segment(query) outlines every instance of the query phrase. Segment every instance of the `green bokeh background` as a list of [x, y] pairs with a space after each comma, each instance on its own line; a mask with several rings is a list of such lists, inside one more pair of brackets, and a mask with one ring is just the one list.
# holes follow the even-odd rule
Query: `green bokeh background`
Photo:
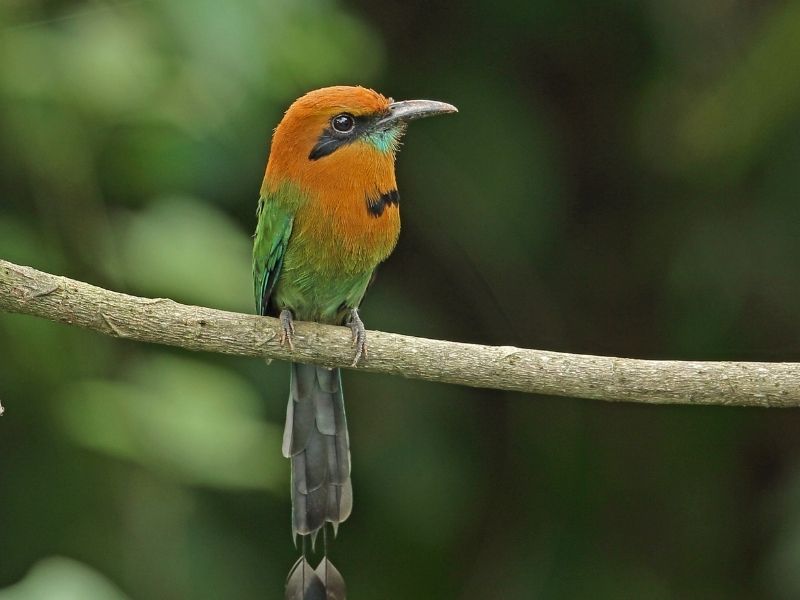
[[[413, 125], [397, 162], [404, 222], [400, 244], [365, 301], [363, 317], [370, 328], [456, 340], [647, 358], [800, 361], [800, 3], [769, 0], [532, 0], [511, 2], [396, 0], [176, 0], [88, 1], [3, 0], [0, 4], [0, 257], [122, 291], [250, 313], [250, 236], [271, 130], [290, 101], [311, 88], [340, 83], [368, 85], [396, 98], [434, 98], [455, 103], [461, 114]], [[348, 372], [344, 377], [354, 459], [355, 509], [331, 551], [355, 599], [792, 599], [800, 597], [800, 412], [770, 410], [622, 405], [478, 390]], [[296, 553], [290, 539], [288, 469], [279, 452], [288, 381], [286, 364], [199, 354], [120, 341], [27, 317], [0, 315], [0, 534], [0, 600], [277, 599]]]

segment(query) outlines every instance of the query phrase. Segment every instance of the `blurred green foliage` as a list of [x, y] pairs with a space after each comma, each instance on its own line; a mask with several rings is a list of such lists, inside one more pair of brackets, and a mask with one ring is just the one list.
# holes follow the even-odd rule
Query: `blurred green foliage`
[[[6, 0], [0, 4], [0, 257], [128, 292], [241, 311], [251, 311], [249, 240], [271, 130], [290, 101], [309, 89], [336, 83], [366, 84], [397, 98], [428, 97], [456, 103], [460, 115], [414, 126], [398, 162], [405, 228], [398, 248], [369, 294], [363, 311], [368, 327], [441, 338], [652, 358], [800, 360], [800, 201], [800, 6], [793, 2], [732, 0], [462, 2], [334, 0], [107, 0]], [[331, 551], [355, 598], [791, 599], [800, 597], [800, 416], [797, 412], [611, 405], [428, 384], [366, 374], [345, 375], [354, 460], [355, 510]], [[288, 469], [279, 452], [288, 381], [286, 366], [133, 344], [26, 317], [0, 315], [0, 397], [7, 411], [0, 421], [0, 600], [275, 598], [295, 557], [289, 533]]]

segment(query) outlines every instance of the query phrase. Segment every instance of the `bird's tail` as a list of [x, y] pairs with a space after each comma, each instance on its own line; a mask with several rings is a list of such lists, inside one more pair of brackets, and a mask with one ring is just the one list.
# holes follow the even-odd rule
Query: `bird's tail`
[[[352, 505], [352, 488], [350, 476], [350, 454], [340, 370], [292, 362], [290, 389], [283, 443], [283, 454], [291, 460], [292, 527], [294, 536], [312, 536], [312, 546], [317, 535], [327, 522], [332, 523], [335, 533], [339, 524], [350, 516]], [[311, 591], [308, 585], [316, 585], [320, 578], [316, 571], [323, 570], [325, 577], [321, 578], [325, 589], [342, 578], [325, 556], [315, 572], [305, 561], [305, 538], [303, 544], [303, 555], [290, 573], [287, 585], [287, 598], [312, 598], [304, 594]]]
[[344, 581], [340, 573], [327, 558], [323, 559], [316, 569], [312, 568], [303, 555], [294, 565], [287, 580], [285, 600], [346, 600], [346, 591]]

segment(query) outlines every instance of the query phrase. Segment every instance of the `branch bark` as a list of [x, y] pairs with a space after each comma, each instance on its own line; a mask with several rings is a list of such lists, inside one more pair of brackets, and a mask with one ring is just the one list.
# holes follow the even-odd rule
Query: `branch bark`
[[[800, 406], [800, 363], [658, 361], [550, 352], [506, 346], [494, 347], [436, 340], [372, 331], [368, 332], [369, 358], [361, 361], [358, 370], [392, 374], [417, 379], [477, 387], [610, 401], [623, 401], [656, 404], [681, 404], [780, 407]], [[349, 329], [298, 321], [293, 352], [280, 346], [277, 339], [278, 323], [276, 319], [180, 304], [165, 298], [150, 299], [131, 296], [0, 260], [0, 311], [32, 315], [121, 338], [180, 347], [190, 350], [315, 363], [331, 367], [349, 367], [353, 355]]]

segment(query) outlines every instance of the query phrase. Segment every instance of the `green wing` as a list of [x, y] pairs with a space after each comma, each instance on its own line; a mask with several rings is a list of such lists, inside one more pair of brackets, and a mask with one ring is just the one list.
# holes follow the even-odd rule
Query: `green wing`
[[292, 231], [293, 215], [271, 197], [263, 197], [259, 200], [258, 213], [258, 220], [253, 249], [253, 271], [255, 299], [258, 314], [265, 315], [271, 310], [269, 300], [280, 273], [287, 245]]

